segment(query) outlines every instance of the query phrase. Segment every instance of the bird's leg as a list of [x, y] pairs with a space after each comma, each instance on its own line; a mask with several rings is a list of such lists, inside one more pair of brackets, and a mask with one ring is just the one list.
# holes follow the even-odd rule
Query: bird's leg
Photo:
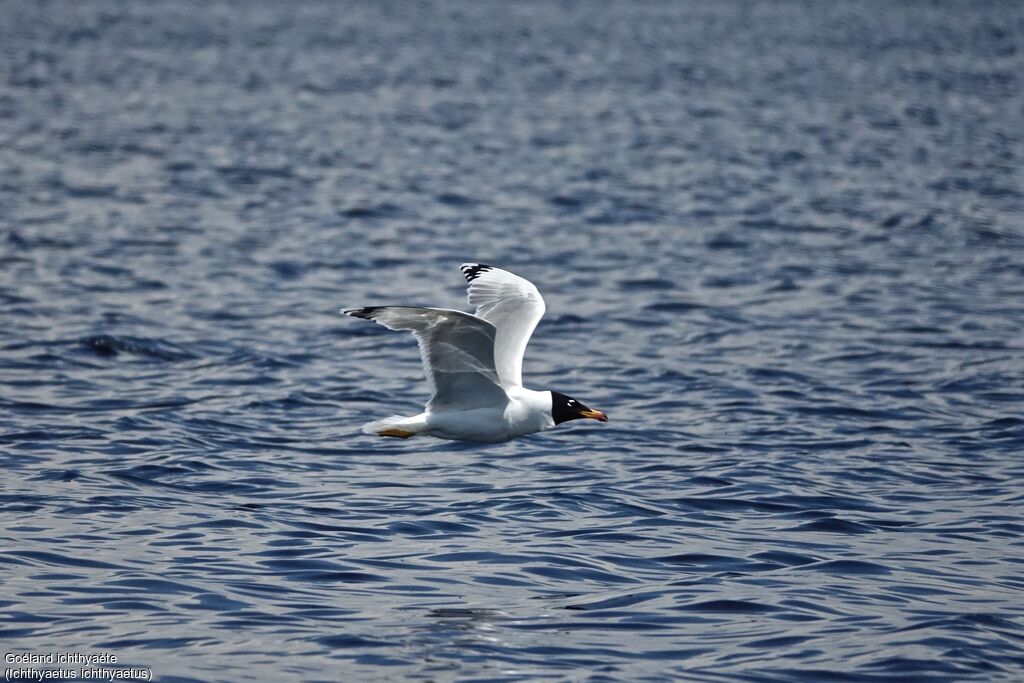
[[415, 432], [398, 428], [387, 428], [378, 432], [378, 436], [393, 437], [406, 439], [413, 436], [417, 433]]

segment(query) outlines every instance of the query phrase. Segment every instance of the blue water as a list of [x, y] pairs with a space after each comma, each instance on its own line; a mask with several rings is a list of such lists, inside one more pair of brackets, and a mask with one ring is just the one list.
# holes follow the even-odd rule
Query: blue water
[[[44, 2], [3, 2], [0, 39], [0, 635], [4, 652], [108, 652], [167, 681], [367, 680], [1024, 681], [1024, 9], [1020, 3], [614, 2], [508, 3]], [[413, 338], [337, 315], [339, 307], [393, 303], [465, 307], [459, 263], [472, 260], [502, 265], [538, 283], [549, 307], [525, 358], [526, 385], [560, 390], [610, 414], [608, 426], [586, 421], [496, 446], [371, 438], [358, 432], [363, 421], [421, 410], [426, 391]]]

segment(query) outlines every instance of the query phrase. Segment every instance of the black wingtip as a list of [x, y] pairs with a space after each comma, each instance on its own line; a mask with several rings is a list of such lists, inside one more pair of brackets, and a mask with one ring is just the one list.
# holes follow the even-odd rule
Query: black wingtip
[[353, 309], [347, 309], [340, 311], [345, 315], [368, 320], [373, 319], [374, 313], [381, 307], [377, 306], [371, 306], [369, 307], [365, 307]]
[[466, 278], [467, 282], [471, 282], [484, 273], [494, 268], [493, 266], [485, 264], [475, 263], [468, 263], [462, 265], [460, 269]]

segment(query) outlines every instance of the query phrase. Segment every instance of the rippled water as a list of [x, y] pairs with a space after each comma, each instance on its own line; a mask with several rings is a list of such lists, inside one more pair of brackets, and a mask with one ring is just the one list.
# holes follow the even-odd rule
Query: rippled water
[[[1022, 680], [1024, 676], [1024, 265], [1023, 12], [1019, 3], [190, 3], [43, 3], [5, 2], [0, 28], [0, 632], [5, 652], [109, 652], [168, 681], [472, 679], [786, 681]], [[502, 264], [539, 284], [549, 307], [526, 356], [526, 384], [565, 391], [612, 416], [609, 425], [575, 423], [498, 446], [369, 438], [358, 431], [365, 420], [419, 410], [426, 395], [413, 339], [336, 315], [341, 306], [399, 303], [464, 307], [461, 261]]]

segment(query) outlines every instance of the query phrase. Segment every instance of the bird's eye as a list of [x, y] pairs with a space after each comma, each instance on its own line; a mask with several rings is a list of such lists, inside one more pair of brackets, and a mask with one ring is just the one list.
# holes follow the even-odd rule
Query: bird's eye
[[571, 399], [570, 399], [567, 404], [571, 406], [572, 405], [576, 402], [575, 401]]

